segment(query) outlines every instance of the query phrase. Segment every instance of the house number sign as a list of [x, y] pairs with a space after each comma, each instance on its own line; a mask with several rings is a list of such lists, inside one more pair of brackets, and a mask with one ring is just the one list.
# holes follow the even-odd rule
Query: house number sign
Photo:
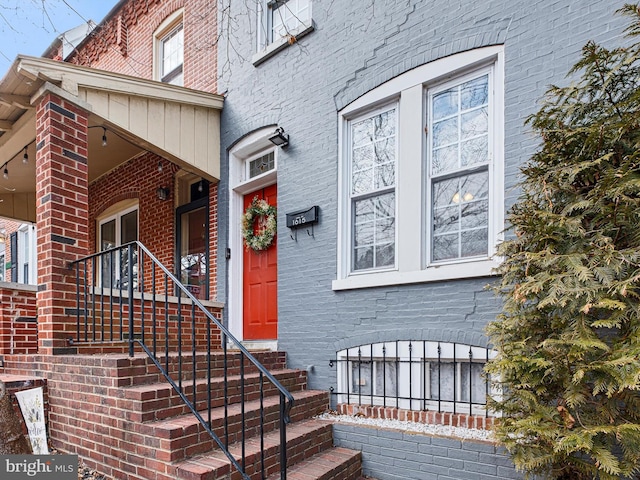
[[286, 214], [286, 227], [294, 229], [302, 227], [308, 227], [318, 222], [319, 212], [319, 206], [313, 206], [307, 210], [290, 213]]

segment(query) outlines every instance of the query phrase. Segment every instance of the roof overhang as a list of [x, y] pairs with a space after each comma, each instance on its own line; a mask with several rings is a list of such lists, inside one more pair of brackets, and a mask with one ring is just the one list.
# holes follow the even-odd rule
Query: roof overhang
[[[35, 159], [35, 106], [41, 96], [50, 91], [89, 112], [89, 126], [103, 126], [118, 135], [109, 137], [109, 151], [98, 147], [103, 131], [98, 128], [89, 138], [89, 181], [97, 178], [116, 166], [114, 152], [119, 152], [118, 162], [122, 162], [146, 149], [176, 163], [187, 170], [213, 181], [220, 179], [220, 111], [223, 106], [223, 97], [213, 94], [119, 74], [37, 57], [18, 56], [0, 83], [0, 166], [10, 160], [12, 166], [27, 145], [30, 158]], [[35, 161], [12, 170], [10, 183], [0, 177], [0, 216], [35, 221]]]

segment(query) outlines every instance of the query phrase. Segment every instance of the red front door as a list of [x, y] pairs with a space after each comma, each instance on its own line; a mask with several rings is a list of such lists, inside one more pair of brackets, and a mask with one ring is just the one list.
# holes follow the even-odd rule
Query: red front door
[[[270, 340], [277, 339], [277, 255], [276, 238], [273, 243], [268, 249], [256, 252], [243, 246], [243, 339], [248, 340]], [[245, 211], [256, 195], [260, 199], [264, 199], [272, 206], [277, 206], [277, 186], [273, 185], [244, 196], [244, 205]]]

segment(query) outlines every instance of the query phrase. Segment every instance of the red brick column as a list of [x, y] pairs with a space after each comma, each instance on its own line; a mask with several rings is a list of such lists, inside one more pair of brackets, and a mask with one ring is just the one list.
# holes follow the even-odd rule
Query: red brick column
[[39, 353], [47, 355], [68, 352], [68, 340], [75, 334], [75, 317], [65, 315], [65, 308], [75, 308], [75, 273], [68, 268], [70, 262], [88, 255], [88, 169], [87, 164], [88, 148], [87, 131], [88, 123], [87, 112], [68, 101], [46, 91], [39, 100], [36, 119], [36, 151], [37, 240], [38, 248], [38, 335]]

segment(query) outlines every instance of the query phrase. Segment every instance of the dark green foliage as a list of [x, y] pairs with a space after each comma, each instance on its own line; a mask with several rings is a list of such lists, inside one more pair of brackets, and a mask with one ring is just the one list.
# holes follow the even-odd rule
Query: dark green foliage
[[[640, 478], [640, 43], [609, 50], [590, 42], [583, 48], [582, 57], [570, 73], [580, 79], [569, 87], [551, 87], [540, 110], [527, 121], [542, 138], [541, 148], [523, 168], [522, 196], [508, 216], [514, 236], [499, 247], [504, 261], [498, 272], [502, 275], [499, 290], [505, 301], [503, 315], [489, 326], [489, 334], [499, 356], [486, 367], [493, 377], [501, 379], [504, 394], [493, 403], [493, 408], [504, 412], [495, 433], [510, 451], [518, 469], [556, 479], [601, 479]], [[621, 11], [632, 19], [627, 35], [633, 39], [640, 37], [640, 8], [628, 4]]]

